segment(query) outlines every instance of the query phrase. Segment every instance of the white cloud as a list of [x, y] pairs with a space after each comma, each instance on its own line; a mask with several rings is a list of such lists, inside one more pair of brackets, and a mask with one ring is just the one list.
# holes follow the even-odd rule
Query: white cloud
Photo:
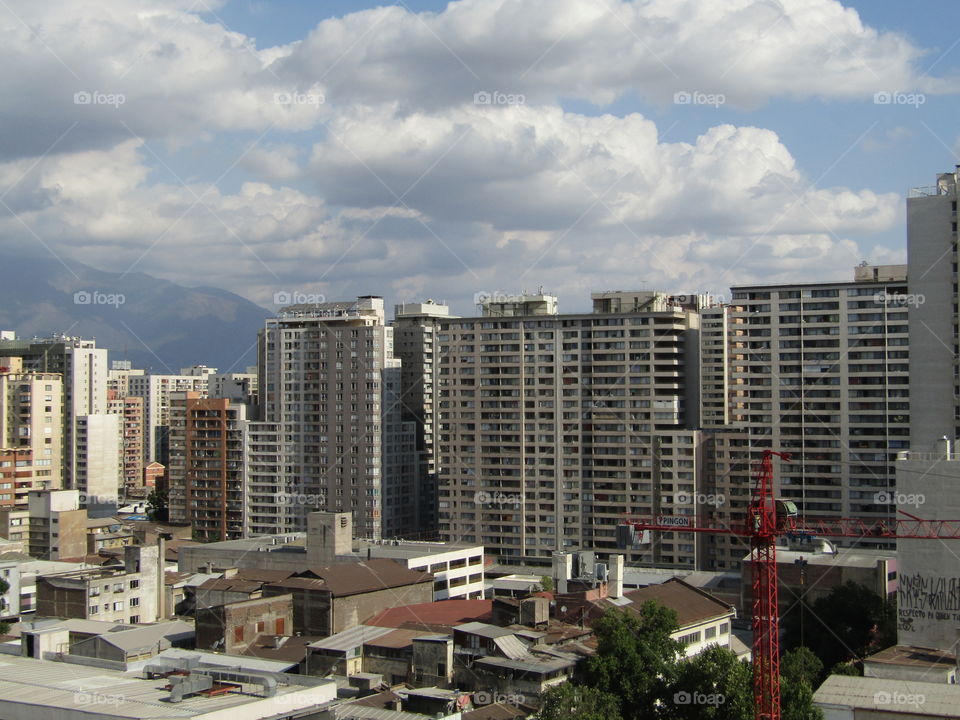
[[[415, 15], [394, 5], [321, 22], [302, 42], [269, 49], [196, 13], [191, 0], [10, 0], [0, 7], [0, 94], [17, 101], [0, 104], [0, 191], [25, 224], [55, 253], [110, 270], [134, 268], [189, 284], [220, 285], [267, 304], [276, 290], [296, 288], [336, 296], [378, 291], [404, 300], [427, 294], [462, 303], [478, 289], [514, 290], [543, 284], [566, 295], [607, 287], [658, 286], [673, 290], [723, 289], [731, 283], [840, 277], [864, 255], [856, 239], [893, 227], [901, 199], [859, 188], [814, 187], [776, 131], [717, 123], [691, 142], [665, 142], [656, 123], [640, 114], [588, 116], [561, 110], [557, 99], [584, 98], [603, 105], [630, 93], [667, 104], [678, 90], [723, 93], [729, 103], [749, 108], [775, 98], [865, 99], [878, 89], [939, 88], [919, 80], [915, 65], [922, 51], [902, 36], [866, 28], [854, 12], [831, 0], [617, 2], [613, 0], [462, 0], [435, 14]], [[229, 191], [193, 179], [185, 186], [157, 181], [142, 138], [224, 150], [240, 133], [252, 136], [238, 165], [251, 181]], [[0, 235], [9, 243], [38, 243], [16, 218], [0, 214]], [[476, 105], [478, 90], [523, 94], [523, 105]], [[75, 104], [76, 92], [122, 96], [124, 102]], [[272, 135], [271, 130], [303, 131], [311, 150]]]

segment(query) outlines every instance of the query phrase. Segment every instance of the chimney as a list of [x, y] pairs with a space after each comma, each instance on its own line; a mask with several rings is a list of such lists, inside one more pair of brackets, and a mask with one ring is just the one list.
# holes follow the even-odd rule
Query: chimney
[[553, 555], [553, 564], [552, 571], [555, 591], [561, 594], [567, 593], [568, 589], [567, 581], [572, 577], [572, 555], [564, 552], [555, 552]]

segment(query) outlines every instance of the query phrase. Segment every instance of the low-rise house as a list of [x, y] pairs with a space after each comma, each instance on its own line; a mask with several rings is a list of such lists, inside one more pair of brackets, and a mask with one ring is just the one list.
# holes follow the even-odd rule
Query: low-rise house
[[296, 608], [294, 631], [307, 635], [328, 636], [356, 626], [366, 619], [391, 607], [430, 601], [433, 590], [433, 576], [428, 573], [410, 570], [389, 558], [355, 563], [340, 563], [329, 566], [311, 568], [295, 577], [264, 585], [263, 592], [265, 597], [280, 594], [294, 595]]
[[293, 605], [292, 597], [288, 594], [230, 603], [223, 605], [198, 608], [196, 614], [196, 646], [201, 649], [215, 650], [229, 654], [242, 654], [261, 636], [267, 634], [284, 636], [292, 625]]
[[90, 619], [134, 623], [153, 622], [166, 615], [160, 611], [163, 597], [162, 579], [158, 560], [159, 554], [158, 547], [125, 547], [124, 564], [103, 566], [41, 576], [37, 578], [37, 614], [41, 616]]
[[87, 657], [125, 663], [129, 663], [152, 657], [171, 647], [193, 648], [195, 633], [193, 625], [180, 621], [171, 621], [116, 631], [106, 632], [72, 644], [69, 648], [69, 655]]
[[736, 615], [736, 608], [719, 600], [710, 594], [679, 579], [674, 578], [663, 583], [625, 592], [620, 595], [611, 594], [606, 584], [588, 591], [555, 596], [555, 610], [557, 618], [567, 623], [589, 625], [611, 608], [639, 614], [646, 601], [655, 601], [675, 611], [680, 628], [671, 636], [685, 645], [686, 656], [691, 657], [710, 645], [718, 645], [732, 649], [742, 660], [749, 656], [749, 651], [732, 633], [732, 622]]

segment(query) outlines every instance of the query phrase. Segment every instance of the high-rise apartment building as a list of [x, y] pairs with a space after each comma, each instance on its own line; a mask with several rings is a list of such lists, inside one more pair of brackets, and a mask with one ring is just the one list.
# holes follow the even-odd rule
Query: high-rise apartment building
[[428, 540], [438, 529], [438, 486], [436, 445], [439, 404], [438, 384], [440, 364], [439, 326], [442, 321], [451, 317], [448, 306], [428, 300], [424, 303], [408, 303], [395, 305], [394, 334], [394, 353], [402, 362], [399, 404], [404, 422], [412, 422], [416, 436], [415, 467], [415, 492], [407, 494], [415, 507], [414, 527], [418, 528], [417, 537]]
[[[490, 553], [531, 563], [549, 564], [554, 551], [577, 549], [617, 552], [617, 528], [625, 513], [644, 516], [693, 514], [681, 499], [697, 492], [703, 464], [703, 434], [697, 429], [700, 415], [699, 360], [699, 316], [662, 293], [613, 293], [594, 294], [594, 313], [556, 314], [556, 298], [547, 295], [490, 298], [481, 317], [442, 320], [439, 329], [439, 418], [440, 536], [446, 540], [482, 543]], [[652, 545], [629, 549], [629, 560], [684, 567], [696, 567], [698, 550], [692, 533], [659, 533]]]
[[61, 374], [24, 370], [21, 357], [12, 356], [0, 359], [0, 506], [25, 505], [30, 491], [46, 488], [56, 489], [61, 487], [63, 456], [63, 386]]
[[101, 517], [111, 515], [116, 512], [123, 483], [123, 449], [121, 437], [122, 416], [114, 414], [80, 415], [75, 422], [75, 482], [74, 489], [79, 490], [81, 501], [91, 517]]
[[63, 379], [63, 402], [64, 412], [61, 418], [64, 451], [63, 476], [63, 487], [76, 487], [75, 455], [76, 441], [74, 434], [77, 418], [86, 415], [98, 415], [107, 413], [108, 351], [97, 347], [95, 341], [63, 336], [55, 336], [47, 339], [23, 340], [0, 338], [0, 358], [22, 357], [24, 369], [47, 373], [59, 373]]
[[247, 406], [224, 398], [204, 398], [194, 391], [171, 394], [170, 425], [170, 464], [168, 468], [169, 508], [171, 522], [192, 525], [198, 539], [212, 541], [236, 539], [244, 536], [245, 529], [247, 428]]
[[197, 392], [207, 397], [209, 378], [217, 369], [197, 366], [182, 370], [180, 375], [164, 375], [158, 374], [136, 375], [131, 374], [127, 378], [130, 395], [144, 397], [146, 425], [146, 461], [167, 464], [170, 397], [172, 393], [183, 392]]
[[[774, 484], [779, 496], [796, 502], [802, 516], [890, 517], [895, 509], [886, 501], [895, 483], [894, 463], [898, 452], [909, 447], [911, 408], [909, 383], [908, 286], [905, 266], [859, 266], [852, 281], [732, 287], [735, 338], [732, 362], [736, 412], [746, 431], [746, 444], [741, 443], [725, 460], [737, 464], [739, 471], [716, 480], [728, 495], [741, 485], [744, 463], [766, 448], [792, 453], [793, 461], [774, 463]], [[890, 542], [864, 538], [862, 544]]]
[[108, 390], [108, 413], [119, 417], [121, 426], [122, 468], [122, 487], [126, 489], [143, 487], [143, 471], [146, 464], [146, 454], [145, 441], [146, 431], [144, 398], [139, 396], [121, 395], [119, 390]]
[[[408, 425], [409, 441], [401, 441], [399, 400], [400, 366], [393, 353], [393, 329], [385, 325], [383, 298], [367, 296], [354, 301], [289, 306], [267, 321], [260, 340], [258, 374], [262, 418], [266, 426], [277, 425], [282, 443], [278, 460], [282, 468], [271, 488], [258, 473], [256, 494], [251, 499], [251, 509], [270, 505], [273, 495], [274, 531], [306, 530], [306, 516], [310, 510], [352, 511], [357, 535], [374, 538], [403, 531], [402, 507], [383, 500], [413, 490], [408, 485], [413, 474], [397, 470], [412, 466], [400, 454], [413, 448], [413, 427]], [[258, 525], [262, 520], [251, 515], [251, 525]]]

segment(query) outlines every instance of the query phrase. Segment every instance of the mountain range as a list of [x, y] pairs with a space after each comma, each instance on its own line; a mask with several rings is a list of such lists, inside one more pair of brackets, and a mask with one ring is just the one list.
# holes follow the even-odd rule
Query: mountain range
[[16, 256], [0, 253], [0, 330], [14, 330], [19, 338], [43, 337], [58, 334], [96, 339], [98, 347], [109, 348], [111, 360], [130, 360], [133, 365], [157, 373], [178, 373], [181, 368], [199, 364], [218, 368], [221, 372], [240, 371], [256, 363], [256, 335], [271, 312], [236, 294], [213, 287], [187, 287], [141, 273], [124, 274], [102, 271], [74, 261], [65, 264], [54, 258]]

